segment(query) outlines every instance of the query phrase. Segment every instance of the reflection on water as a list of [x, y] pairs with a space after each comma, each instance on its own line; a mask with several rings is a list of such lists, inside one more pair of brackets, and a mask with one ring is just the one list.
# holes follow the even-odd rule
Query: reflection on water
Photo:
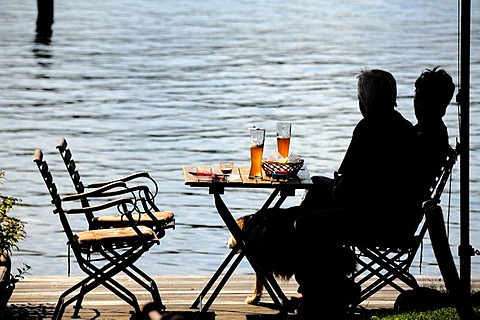
[[[179, 274], [212, 274], [227, 252], [226, 243], [229, 234], [215, 210], [207, 191], [184, 186], [181, 168], [185, 164], [208, 165], [225, 160], [247, 166], [249, 157], [248, 128], [255, 124], [267, 129], [265, 156], [275, 151], [275, 122], [286, 120], [293, 122], [291, 147], [295, 154], [304, 158], [310, 171], [315, 174], [329, 174], [336, 170], [346, 149], [353, 127], [360, 118], [356, 98], [356, 76], [360, 68], [382, 68], [391, 71], [398, 80], [398, 110], [414, 123], [412, 109], [413, 83], [423, 69], [440, 65], [452, 74], [458, 84], [457, 2], [423, 3], [416, 1], [344, 1], [340, 4], [306, 0], [298, 2], [168, 1], [67, 1], [56, 3], [52, 42], [35, 40], [36, 6], [29, 1], [6, 2], [2, 8], [0, 72], [2, 143], [0, 147], [0, 168], [6, 171], [8, 180], [2, 187], [2, 193], [22, 198], [23, 205], [14, 209], [14, 213], [28, 222], [28, 239], [21, 244], [13, 262], [33, 265], [32, 274], [66, 274], [67, 247], [44, 186], [32, 161], [35, 148], [43, 148], [61, 193], [74, 192], [55, 147], [60, 137], [67, 137], [85, 183], [102, 180], [141, 170], [150, 171], [160, 186], [159, 207], [175, 211], [178, 225], [139, 263], [147, 272]], [[474, 55], [471, 70], [471, 241], [474, 248], [479, 242], [479, 161], [480, 156], [478, 119], [480, 64]], [[226, 191], [225, 199], [235, 216], [255, 212], [269, 194], [264, 190]], [[453, 175], [451, 200], [445, 191], [444, 205], [454, 254], [459, 241], [458, 194], [458, 164]], [[431, 249], [426, 239], [422, 269], [423, 274], [439, 274]], [[458, 136], [457, 106], [452, 104], [446, 117], [452, 144]], [[479, 52], [479, 11], [472, 7], [472, 52]], [[238, 272], [253, 272], [247, 263], [242, 263]], [[296, 204], [302, 194], [298, 194], [285, 205]], [[474, 274], [480, 271], [477, 259], [473, 257]], [[416, 261], [414, 273], [421, 272]]]

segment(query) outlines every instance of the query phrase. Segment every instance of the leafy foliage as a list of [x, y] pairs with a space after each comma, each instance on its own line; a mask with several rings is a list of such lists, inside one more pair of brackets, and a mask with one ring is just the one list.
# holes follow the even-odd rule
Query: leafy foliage
[[[391, 315], [385, 317], [381, 317], [373, 316], [370, 320], [461, 320], [455, 308], [450, 307], [448, 308], [444, 308], [435, 310], [427, 311], [421, 311], [401, 314]], [[476, 309], [477, 313], [479, 311]]]
[[[18, 250], [18, 242], [26, 238], [26, 233], [25, 228], [26, 222], [14, 217], [8, 216], [9, 212], [15, 204], [22, 200], [12, 197], [0, 194], [0, 198], [1, 202], [0, 207], [0, 252], [7, 254], [11, 254], [13, 249]], [[5, 171], [0, 171], [0, 184], [3, 184], [3, 180], [5, 179]]]
[[14, 284], [25, 278], [25, 275], [29, 275], [30, 274], [29, 271], [31, 268], [31, 266], [24, 263], [22, 268], [17, 268], [17, 274], [15, 275], [11, 274], [10, 277], [10, 284]]

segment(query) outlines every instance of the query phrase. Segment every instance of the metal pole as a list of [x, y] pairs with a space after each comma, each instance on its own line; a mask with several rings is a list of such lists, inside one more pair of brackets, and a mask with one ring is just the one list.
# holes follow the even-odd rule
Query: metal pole
[[54, 20], [54, 0], [37, 0], [37, 8], [38, 12], [37, 16], [36, 27], [37, 39], [50, 39], [52, 35], [52, 27]]
[[459, 248], [460, 264], [460, 279], [464, 289], [470, 292], [471, 272], [471, 257], [473, 254], [473, 249], [470, 244], [469, 233], [470, 224], [469, 223], [469, 163], [470, 135], [469, 103], [470, 97], [469, 86], [470, 88], [470, 46], [471, 0], [461, 0], [461, 15], [460, 34], [461, 40], [460, 47], [460, 82], [459, 91], [456, 98], [460, 106], [460, 170], [460, 244]]

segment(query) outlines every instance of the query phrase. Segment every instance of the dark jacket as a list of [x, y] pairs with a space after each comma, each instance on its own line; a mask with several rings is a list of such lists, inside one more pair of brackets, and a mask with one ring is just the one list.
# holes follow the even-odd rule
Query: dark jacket
[[438, 176], [444, 162], [449, 152], [449, 140], [447, 128], [442, 120], [438, 118], [438, 121], [433, 121], [429, 123], [418, 123], [414, 126], [418, 136], [420, 149], [419, 152], [420, 163], [422, 175], [422, 184], [423, 192], [427, 195], [429, 195], [429, 187], [434, 178]]
[[403, 223], [415, 226], [419, 223], [422, 197], [419, 162], [418, 157], [418, 137], [413, 125], [394, 109], [378, 115], [368, 115], [361, 120], [354, 129], [350, 144], [338, 171], [342, 178], [340, 185], [334, 189], [335, 202], [340, 206], [344, 205], [363, 208], [362, 212], [366, 219], [371, 218], [384, 225], [385, 219], [395, 223]]

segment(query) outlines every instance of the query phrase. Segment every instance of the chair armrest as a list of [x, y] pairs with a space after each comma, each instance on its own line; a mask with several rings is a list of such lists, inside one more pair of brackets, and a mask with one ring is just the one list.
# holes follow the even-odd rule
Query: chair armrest
[[[152, 212], [152, 210], [157, 212], [161, 210], [155, 204], [153, 196], [150, 191], [147, 185], [137, 185], [129, 187], [126, 186], [125, 182], [119, 181], [115, 181], [100, 188], [81, 193], [66, 195], [62, 198], [62, 201], [71, 201], [80, 200], [84, 198], [100, 198], [113, 197], [128, 194], [132, 195], [131, 202], [137, 212], [142, 213], [141, 209], [136, 205], [139, 201], [143, 208], [143, 213], [147, 214], [153, 222], [157, 222], [158, 220]], [[79, 208], [75, 213], [82, 212]], [[88, 208], [95, 208], [95, 206], [85, 207]]]
[[[116, 188], [112, 191], [106, 190], [99, 192], [97, 196], [95, 191], [99, 191], [101, 189], [101, 188], [93, 190], [92, 195], [89, 196], [107, 197], [110, 196], [115, 196], [127, 193], [133, 193], [142, 191], [146, 194], [150, 192], [148, 186], [144, 185], [126, 186], [124, 182], [120, 181], [116, 181], [122, 184], [123, 184], [122, 188]], [[114, 182], [106, 186], [109, 186], [116, 183], [117, 182]], [[108, 188], [111, 189], [113, 188]]]
[[92, 206], [86, 207], [73, 208], [65, 210], [65, 213], [70, 214], [74, 214], [99, 211], [113, 207], [126, 204], [134, 205], [134, 200], [130, 198], [118, 198], [120, 199], [115, 199], [104, 203]]
[[97, 188], [111, 183], [115, 181], [121, 181], [126, 182], [139, 178], [147, 178], [153, 181], [148, 172], [139, 172], [115, 179], [109, 180], [108, 181], [94, 182], [87, 185], [86, 188]]
[[[117, 190], [105, 192], [101, 196], [115, 196], [123, 194], [129, 192], [135, 197], [136, 201], [140, 202], [143, 208], [143, 212], [149, 216], [151, 220], [157, 222], [158, 220], [152, 212], [152, 210], [157, 212], [161, 211], [156, 205], [154, 200], [154, 196], [146, 185], [134, 185], [136, 186], [127, 187], [124, 189]], [[139, 213], [143, 213], [140, 208], [136, 207]]]
[[[115, 181], [111, 183], [100, 188], [91, 190], [86, 192], [66, 195], [61, 199], [64, 201], [70, 201], [79, 200], [86, 197], [104, 197], [113, 195], [117, 194], [124, 194], [127, 189], [125, 182], [119, 181]], [[113, 191], [107, 191], [116, 188], [122, 188], [123, 192], [119, 193], [118, 189], [115, 194]]]
[[144, 171], [135, 173], [119, 178], [107, 181], [90, 183], [85, 187], [89, 189], [101, 187], [105, 185], [109, 184], [115, 181], [121, 181], [126, 183], [127, 182], [138, 179], [146, 179], [150, 180], [154, 187], [154, 192], [152, 192], [148, 191], [151, 196], [151, 200], [154, 201], [154, 200], [157, 195], [159, 190], [158, 185], [154, 179], [152, 178], [148, 172], [142, 172]]
[[138, 226], [135, 220], [132, 216], [132, 213], [127, 209], [127, 205], [135, 206], [133, 199], [129, 198], [118, 198], [120, 199], [115, 199], [104, 203], [92, 206], [86, 207], [72, 208], [64, 211], [67, 214], [82, 214], [88, 212], [92, 212], [99, 211], [113, 207], [120, 207], [124, 210], [118, 210], [120, 214], [125, 215], [130, 223], [130, 227], [137, 233], [137, 235], [146, 241], [148, 241], [148, 238], [145, 233], [140, 230], [140, 228], [148, 228], [144, 226]]

